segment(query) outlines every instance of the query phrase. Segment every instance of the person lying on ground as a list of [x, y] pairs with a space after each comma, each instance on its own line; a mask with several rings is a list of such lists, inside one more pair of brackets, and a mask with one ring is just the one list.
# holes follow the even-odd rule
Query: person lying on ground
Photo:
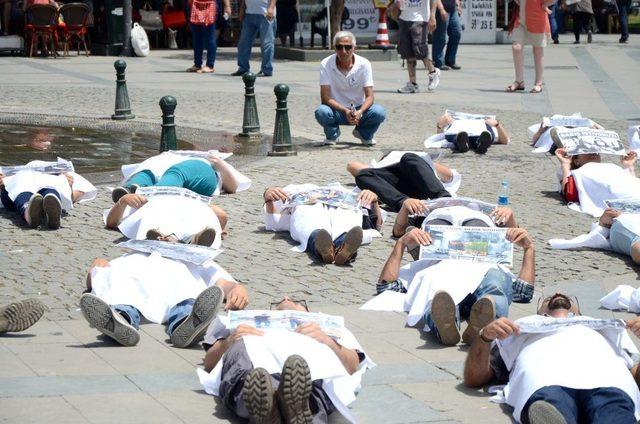
[[197, 196], [189, 197], [177, 194], [173, 195], [160, 195], [148, 197], [135, 193], [124, 194], [111, 208], [103, 213], [106, 228], [119, 231], [128, 238], [138, 240], [146, 239], [190, 243], [219, 248], [228, 217], [226, 213], [221, 207], [206, 203]]
[[[535, 275], [535, 255], [534, 242], [525, 229], [511, 228], [506, 231], [506, 239], [523, 249], [523, 259], [518, 277], [495, 264], [456, 259], [447, 259], [439, 261], [420, 260], [401, 267], [402, 257], [405, 250], [410, 251], [420, 245], [429, 245], [432, 241], [430, 234], [415, 227], [397, 241], [381, 272], [376, 288], [378, 296], [387, 291], [403, 293], [405, 311], [409, 312], [407, 324], [414, 327], [424, 316], [425, 331], [433, 331], [437, 340], [445, 345], [456, 345], [460, 340], [460, 320], [468, 320], [468, 325], [462, 336], [462, 340], [470, 345], [478, 335], [479, 329], [496, 317], [508, 316], [509, 305], [513, 302], [529, 303], [533, 295]], [[435, 224], [442, 225], [441, 221]]]
[[209, 324], [215, 317], [222, 300], [226, 299], [225, 310], [243, 309], [248, 303], [247, 289], [236, 281], [222, 268], [212, 261], [202, 266], [163, 257], [155, 253], [151, 254], [133, 252], [111, 261], [99, 258], [94, 261], [87, 277], [87, 291], [80, 299], [80, 305], [83, 315], [90, 325], [122, 345], [133, 346], [138, 343], [140, 336], [138, 332], [141, 316], [152, 322], [166, 324], [166, 332], [175, 347], [188, 347], [201, 340]]
[[446, 114], [438, 118], [436, 125], [437, 134], [431, 137], [425, 141], [425, 147], [431, 147], [434, 142], [444, 140], [453, 145], [453, 149], [458, 152], [464, 153], [471, 149], [480, 154], [485, 154], [492, 144], [508, 144], [510, 140], [509, 134], [504, 126], [499, 120], [491, 118], [483, 119], [457, 119], [450, 115]]
[[[328, 264], [345, 265], [355, 260], [359, 247], [364, 243], [370, 243], [372, 238], [381, 236], [378, 231], [382, 226], [385, 216], [379, 206], [377, 196], [369, 190], [363, 190], [357, 194], [358, 205], [353, 208], [333, 206], [325, 203], [301, 204], [288, 208], [283, 207], [294, 195], [319, 188], [313, 184], [304, 184], [300, 185], [289, 185], [282, 188], [275, 187], [267, 189], [263, 195], [265, 202], [265, 228], [270, 231], [288, 231], [293, 239], [301, 244], [293, 250], [301, 252], [306, 250], [315, 260]], [[340, 186], [331, 186], [337, 190], [347, 190]]]
[[60, 229], [62, 212], [71, 210], [74, 203], [90, 201], [96, 197], [97, 189], [87, 180], [75, 172], [69, 172], [61, 174], [50, 174], [33, 170], [22, 170], [11, 176], [4, 176], [0, 173], [0, 199], [4, 207], [8, 210], [17, 212], [30, 228], [37, 228], [42, 224], [50, 229]]
[[[204, 360], [204, 371], [199, 370], [200, 380], [207, 392], [216, 396], [232, 411], [241, 418], [249, 418], [252, 422], [327, 423], [330, 415], [336, 410], [355, 423], [347, 406], [355, 399], [364, 372], [375, 365], [368, 357], [351, 332], [346, 328], [339, 328], [339, 335], [328, 335], [317, 322], [304, 322], [297, 325], [293, 331], [288, 331], [259, 328], [243, 323], [230, 331], [227, 326], [228, 317], [219, 316], [210, 326], [203, 342], [206, 352]], [[279, 311], [294, 311], [300, 314], [309, 312], [305, 301], [284, 297], [281, 301], [271, 304]], [[312, 382], [311, 375], [316, 377]]]
[[[625, 331], [623, 322], [616, 320], [597, 320], [581, 316], [577, 303], [564, 294], [558, 293], [546, 298], [538, 309], [538, 314], [513, 321], [505, 317], [500, 317], [484, 326], [468, 352], [464, 369], [464, 385], [475, 388], [490, 384], [507, 384], [499, 395], [500, 399], [514, 408], [513, 416], [516, 421], [534, 424], [590, 422], [632, 424], [640, 418], [640, 401], [638, 364], [633, 364], [632, 356], [639, 352]], [[640, 318], [634, 318], [625, 325], [636, 336], [640, 335]]]
[[250, 180], [239, 172], [231, 165], [217, 156], [211, 155], [206, 158], [200, 157], [191, 157], [170, 152], [164, 152], [140, 163], [122, 166], [123, 180], [120, 186], [115, 188], [112, 193], [112, 199], [115, 204], [124, 194], [134, 193], [137, 187], [158, 186], [183, 187], [201, 195], [208, 196], [218, 195], [222, 192], [233, 193], [247, 189], [250, 185]]
[[[531, 146], [535, 147], [534, 152], [549, 152], [553, 153], [557, 147], [561, 147], [562, 145], [556, 135], [558, 130], [574, 128], [604, 129], [605, 128], [590, 119], [586, 119], [587, 125], [583, 127], [579, 126], [553, 126], [545, 125], [544, 118], [543, 121], [532, 125], [528, 127], [528, 132], [531, 137]], [[580, 119], [580, 116], [574, 116], [554, 115], [549, 119], [560, 118], [575, 118]]]
[[0, 306], [0, 335], [5, 333], [14, 332], [20, 332], [26, 330], [37, 322], [44, 314], [46, 307], [39, 299], [26, 299], [19, 301], [13, 302], [7, 305]]
[[412, 152], [392, 152], [379, 163], [392, 162], [387, 165], [380, 167], [372, 167], [362, 162], [354, 161], [347, 163], [347, 170], [355, 179], [356, 185], [363, 190], [369, 190], [375, 193], [381, 201], [385, 203], [392, 212], [399, 212], [403, 203], [409, 199], [432, 199], [452, 196], [442, 184], [457, 181], [459, 187], [459, 174], [446, 166], [422, 157]]

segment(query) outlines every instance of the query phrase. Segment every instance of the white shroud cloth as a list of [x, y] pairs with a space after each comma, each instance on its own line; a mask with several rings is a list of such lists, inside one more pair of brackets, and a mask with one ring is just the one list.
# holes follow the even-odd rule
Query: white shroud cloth
[[158, 254], [130, 253], [111, 261], [107, 267], [94, 267], [91, 273], [92, 290], [95, 295], [111, 305], [121, 304], [134, 306], [150, 321], [156, 323], [162, 323], [166, 321], [169, 310], [181, 301], [197, 297], [204, 289], [215, 284], [220, 279], [234, 281], [232, 277], [221, 267], [212, 261], [203, 266], [162, 257]]
[[618, 285], [615, 289], [600, 299], [601, 306], [607, 309], [614, 310], [625, 310], [632, 313], [640, 313], [640, 288], [635, 288], [628, 285]]

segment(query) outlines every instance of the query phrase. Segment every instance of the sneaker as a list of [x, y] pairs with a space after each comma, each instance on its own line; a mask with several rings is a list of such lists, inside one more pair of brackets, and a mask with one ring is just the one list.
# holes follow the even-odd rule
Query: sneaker
[[309, 368], [305, 360], [300, 355], [293, 355], [288, 357], [283, 366], [280, 379], [280, 383], [277, 393], [279, 405], [284, 422], [294, 424], [312, 424], [312, 414], [310, 409], [309, 400], [312, 388], [312, 382]]
[[440, 69], [441, 71], [445, 71], [452, 70], [450, 69], [452, 68], [447, 65], [443, 65], [439, 66], [436, 66], [436, 68]]
[[211, 228], [206, 228], [195, 234], [191, 240], [190, 239], [190, 244], [198, 245], [203, 246], [210, 247], [213, 243], [216, 237], [216, 233], [215, 229]]
[[322, 260], [326, 264], [330, 264], [334, 262], [334, 250], [333, 241], [331, 236], [327, 230], [322, 229], [318, 231], [315, 241], [315, 245], [316, 251], [318, 255]]
[[231, 74], [229, 75], [234, 76], [240, 76], [240, 77], [244, 75], [244, 74], [248, 72], [249, 71], [243, 71], [239, 69]]
[[440, 70], [436, 67], [434, 71], [429, 73], [428, 75], [429, 79], [428, 88], [429, 91], [433, 91], [439, 85], [440, 79]]
[[91, 293], [82, 294], [80, 301], [80, 307], [83, 315], [92, 327], [113, 339], [124, 346], [135, 346], [139, 341], [139, 332], [119, 313], [114, 310], [103, 300]]
[[420, 91], [419, 85], [408, 81], [404, 87], [397, 89], [398, 94], [399, 93], [406, 94], [419, 93]]
[[593, 39], [592, 35], [592, 31], [590, 29], [587, 34], [587, 43], [592, 43]]
[[267, 74], [262, 71], [261, 71], [256, 74], [257, 77], [270, 77], [273, 75], [271, 74]]
[[455, 346], [460, 340], [460, 335], [456, 319], [456, 305], [450, 295], [444, 291], [438, 291], [434, 296], [431, 307], [431, 315], [434, 325], [440, 336], [441, 343], [448, 346]]
[[173, 331], [170, 337], [171, 342], [174, 346], [183, 348], [188, 347], [197, 342], [204, 336], [208, 326], [216, 316], [221, 305], [224, 297], [222, 290], [216, 286], [211, 286], [201, 292], [195, 300], [191, 312]]
[[374, 139], [366, 140], [363, 138], [356, 126], [356, 128], [353, 129], [352, 134], [355, 138], [359, 139], [363, 145], [368, 146], [372, 146], [376, 144], [376, 142]]
[[338, 141], [338, 139], [333, 140], [326, 138], [325, 139], [322, 144], [323, 145], [335, 145]]
[[495, 304], [493, 299], [489, 297], [482, 297], [473, 304], [470, 314], [467, 327], [462, 336], [462, 340], [466, 343], [470, 345], [475, 341], [481, 328], [483, 328], [495, 319]]
[[128, 188], [129, 193], [133, 194], [136, 193], [137, 189], [141, 187], [140, 186], [139, 184], [131, 184]]
[[358, 226], [350, 229], [345, 235], [344, 242], [337, 252], [335, 256], [335, 265], [345, 265], [350, 262], [353, 257], [362, 243], [363, 236], [363, 232], [362, 228]]
[[528, 422], [531, 424], [568, 424], [563, 416], [553, 405], [546, 401], [540, 400], [532, 403], [528, 410]]
[[37, 299], [27, 299], [18, 302], [14, 302], [6, 306], [0, 307], [0, 333], [11, 332], [20, 332], [34, 325], [43, 315], [45, 311], [45, 307], [43, 303]]
[[575, 45], [577, 45], [581, 43], [579, 42], [581, 41], [577, 40], [572, 43]]
[[44, 196], [43, 201], [43, 208], [45, 216], [46, 226], [51, 229], [56, 229], [60, 228], [62, 210], [62, 206], [59, 198], [55, 194], [49, 193]]
[[43, 206], [43, 199], [42, 195], [38, 193], [34, 193], [30, 198], [26, 208], [25, 220], [30, 228], [35, 228], [39, 227], [42, 223], [42, 218], [44, 213]]
[[485, 154], [492, 143], [491, 139], [491, 135], [488, 131], [484, 131], [480, 134], [475, 151], [479, 154]]
[[128, 190], [124, 187], [120, 186], [115, 188], [114, 189], [111, 194], [112, 196], [112, 200], [115, 204], [116, 203], [120, 200], [120, 198], [127, 194], [129, 194], [129, 190]]
[[462, 67], [458, 65], [454, 63], [455, 64], [449, 64], [445, 66], [448, 66], [450, 69], [455, 70], [460, 70], [461, 68]]
[[252, 370], [247, 374], [242, 391], [243, 399], [249, 415], [249, 419], [251, 423], [260, 424], [279, 424], [281, 421], [274, 389], [273, 388], [271, 375], [263, 368], [257, 368]]
[[466, 153], [469, 149], [469, 138], [467, 133], [465, 132], [460, 132], [456, 135], [455, 144], [456, 150], [461, 153]]
[[557, 38], [553, 39], [553, 44], [559, 44], [559, 40], [560, 39]]
[[622, 37], [619, 39], [619, 43], [624, 44], [628, 43], [628, 37]]

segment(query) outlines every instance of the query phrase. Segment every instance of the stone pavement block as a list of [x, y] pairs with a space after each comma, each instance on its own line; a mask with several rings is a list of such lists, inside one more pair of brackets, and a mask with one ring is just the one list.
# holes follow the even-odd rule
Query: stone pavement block
[[92, 423], [109, 423], [135, 424], [147, 422], [160, 423], [172, 423], [179, 422], [179, 418], [161, 404], [146, 393], [112, 393], [114, 394], [94, 395], [63, 396], [65, 400], [84, 416], [89, 418]]
[[403, 362], [409, 362], [417, 360], [416, 356], [410, 350], [399, 347], [392, 341], [386, 339], [380, 335], [374, 335], [366, 333], [361, 334], [353, 332], [354, 334], [362, 346], [365, 351], [377, 365], [393, 363], [400, 361]]
[[199, 381], [194, 367], [191, 371], [182, 372], [164, 373], [139, 373], [127, 374], [127, 378], [143, 391], [148, 392], [180, 390], [196, 391], [203, 388]]
[[415, 361], [408, 363], [403, 363], [399, 361], [392, 364], [381, 364], [370, 370], [363, 376], [363, 384], [369, 386], [374, 385], [404, 383], [413, 383], [438, 381], [456, 379], [453, 375], [438, 368], [432, 364]]
[[237, 417], [223, 405], [212, 396], [207, 394], [202, 391], [193, 390], [188, 392], [175, 390], [177, 391], [173, 391], [151, 392], [150, 395], [181, 420], [187, 423], [197, 424], [226, 423], [230, 422], [235, 423], [245, 422]]
[[34, 398], [30, 397], [12, 398], [0, 398], [1, 421], [9, 423], [40, 424], [45, 422], [54, 423], [82, 424], [90, 422], [78, 411], [61, 397], [56, 396], [54, 397], [46, 397]]
[[442, 361], [438, 362], [433, 362], [430, 364], [440, 369], [453, 375], [457, 378], [461, 380], [463, 377], [464, 365], [464, 361]]
[[96, 375], [92, 376], [74, 376], [9, 378], [1, 379], [0, 393], [0, 397], [29, 397], [89, 394], [102, 394], [116, 392], [136, 392], [140, 390], [124, 376], [118, 375]]
[[6, 347], [0, 344], [0, 379], [4, 378], [19, 377], [35, 377], [36, 375], [25, 363], [20, 360], [21, 359]]
[[23, 332], [5, 337], [0, 337], [0, 344], [8, 346], [51, 344], [69, 344], [78, 343], [74, 336], [65, 330], [57, 323], [42, 319], [34, 325]]
[[457, 420], [463, 423], [477, 424], [511, 423], [511, 408], [506, 407], [507, 412], [503, 412], [502, 406], [489, 401], [490, 395], [486, 394], [480, 390], [466, 388], [459, 380], [437, 382], [406, 384], [393, 384], [393, 388], [402, 392], [416, 401], [426, 402], [429, 406], [437, 411], [444, 417]]
[[378, 385], [376, 386], [368, 386], [363, 389], [354, 403], [350, 405], [356, 417], [358, 423], [367, 424], [387, 423], [391, 424], [396, 423], [411, 423], [440, 421], [446, 419], [441, 413], [433, 409], [422, 402], [414, 399], [388, 385]]

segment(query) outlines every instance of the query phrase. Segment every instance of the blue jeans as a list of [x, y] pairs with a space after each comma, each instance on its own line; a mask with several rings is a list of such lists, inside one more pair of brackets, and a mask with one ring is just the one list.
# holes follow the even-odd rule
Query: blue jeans
[[[9, 196], [7, 191], [3, 188], [0, 191], [0, 200], [6, 209], [10, 211], [17, 211], [22, 217], [24, 214], [28, 203], [33, 193], [29, 192], [23, 192], [17, 195], [15, 200], [12, 201]], [[59, 199], [61, 198], [56, 189], [45, 188], [38, 191], [43, 197], [47, 194], [53, 194]]]
[[261, 70], [264, 74], [269, 76], [273, 74], [274, 42], [275, 38], [276, 18], [269, 22], [264, 15], [257, 14], [246, 14], [243, 19], [240, 37], [238, 44], [238, 58], [237, 60], [238, 70], [242, 72], [248, 72], [250, 68], [249, 62], [252, 46], [258, 32], [261, 38], [261, 49], [262, 59]]
[[628, 424], [637, 423], [634, 415], [635, 407], [633, 401], [625, 392], [617, 388], [612, 387], [589, 389], [573, 389], [561, 386], [546, 386], [533, 393], [523, 408], [521, 417], [526, 417], [530, 406], [533, 402], [541, 400], [549, 403], [555, 407], [565, 419], [567, 424], [586, 423], [596, 423], [607, 424], [611, 423], [622, 424]]
[[[472, 306], [476, 301], [485, 296], [489, 296], [494, 300], [495, 304], [496, 318], [508, 316], [508, 310], [513, 296], [512, 291], [512, 282], [510, 276], [498, 268], [493, 268], [487, 272], [482, 281], [475, 291], [464, 298], [456, 307], [456, 321], [459, 328], [460, 320], [469, 318]], [[425, 322], [434, 333], [437, 339], [441, 340], [433, 321], [430, 312], [425, 315]]]
[[192, 35], [192, 41], [194, 53], [194, 65], [197, 67], [202, 67], [203, 51], [204, 46], [206, 43], [207, 53], [207, 57], [206, 66], [213, 68], [215, 63], [217, 49], [216, 30], [215, 23], [209, 26], [190, 24]]
[[621, 38], [626, 40], [629, 36], [628, 23], [628, 16], [631, 6], [631, 0], [616, 0], [617, 5], [619, 13], [618, 13], [621, 30]]
[[[432, 56], [434, 67], [440, 67], [444, 64], [451, 65], [455, 64], [458, 47], [462, 33], [460, 18], [456, 10], [452, 13], [449, 13], [449, 17], [446, 21], [442, 19], [440, 13], [436, 12], [436, 28], [433, 35], [432, 49], [433, 47]], [[448, 44], [446, 39], [447, 34], [449, 38]], [[446, 44], [446, 53], [443, 52]]]
[[[320, 230], [314, 230], [310, 235], [307, 243], [307, 247], [306, 251], [314, 260], [318, 262], [322, 262], [317, 250], [315, 243], [317, 236]], [[346, 233], [347, 232], [343, 233], [334, 240], [333, 243], [334, 250], [340, 248], [344, 243]], [[357, 251], [351, 259], [354, 260], [357, 256]]]
[[609, 239], [612, 248], [615, 252], [630, 256], [631, 252], [632, 246], [640, 241], [640, 235], [638, 235], [629, 230], [618, 221], [614, 220], [610, 230]]
[[550, 11], [551, 9], [551, 13], [548, 17], [550, 24], [550, 28], [553, 41], [554, 40], [558, 40], [559, 35], [558, 30], [558, 25], [556, 20], [556, 16], [557, 4], [555, 3], [549, 6]]
[[[187, 299], [177, 304], [170, 309], [165, 331], [168, 336], [171, 336], [175, 328], [191, 313], [194, 302], [195, 304], [195, 299]], [[124, 316], [137, 331], [139, 328], [141, 317], [140, 311], [136, 308], [130, 305], [125, 305], [120, 304], [112, 306], [114, 310]]]
[[[317, 121], [323, 128], [325, 135], [328, 140], [337, 140], [340, 134], [339, 125], [350, 125], [345, 114], [326, 105], [320, 105], [315, 112], [315, 116]], [[356, 127], [362, 137], [366, 140], [372, 140], [379, 127], [386, 117], [386, 110], [381, 106], [373, 103], [370, 108], [362, 115], [359, 125]]]

